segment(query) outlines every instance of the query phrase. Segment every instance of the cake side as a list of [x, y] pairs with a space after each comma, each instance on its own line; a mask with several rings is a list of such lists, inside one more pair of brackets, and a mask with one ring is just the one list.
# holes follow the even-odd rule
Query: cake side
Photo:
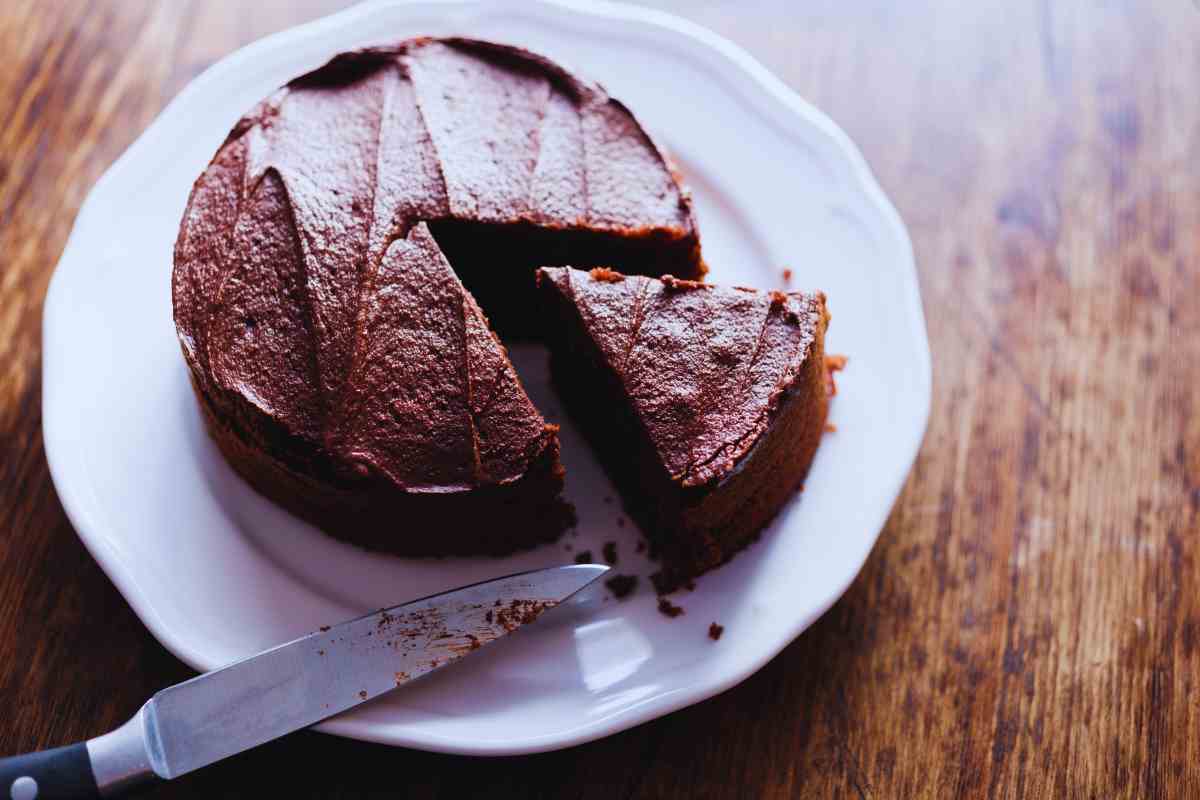
[[574, 508], [560, 497], [565, 473], [559, 461], [559, 445], [554, 426], [549, 425], [543, 447], [518, 479], [510, 483], [463, 491], [435, 492], [397, 492], [389, 483], [338, 475], [323, 454], [298, 452], [292, 439], [265, 440], [263, 429], [246, 427], [238, 417], [223, 414], [193, 382], [193, 387], [207, 432], [229, 465], [258, 492], [321, 529], [358, 546], [406, 556], [503, 555], [558, 538], [575, 521]]
[[719, 491], [685, 492], [680, 518], [683, 546], [664, 554], [662, 570], [653, 578], [660, 593], [673, 590], [693, 577], [720, 565], [756, 539], [794, 494], [801, 490], [825, 430], [830, 398], [824, 355], [824, 332], [828, 322], [822, 302], [819, 333], [813, 339], [803, 364], [770, 413], [761, 436], [724, 477]]

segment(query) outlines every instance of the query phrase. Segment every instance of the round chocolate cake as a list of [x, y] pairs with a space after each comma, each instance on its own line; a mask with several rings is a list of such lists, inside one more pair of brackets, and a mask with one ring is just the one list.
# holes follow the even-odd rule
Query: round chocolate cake
[[193, 188], [174, 251], [173, 316], [208, 432], [231, 465], [259, 491], [338, 537], [405, 554], [503, 553], [553, 538], [570, 525], [571, 511], [559, 497], [563, 479], [557, 432], [532, 406], [489, 320], [507, 336], [538, 332], [534, 268], [545, 265], [617, 265], [625, 273], [700, 278], [704, 272], [691, 204], [667, 158], [629, 111], [598, 87], [529, 52], [486, 42], [428, 38], [344, 54], [275, 92], [239, 121]]

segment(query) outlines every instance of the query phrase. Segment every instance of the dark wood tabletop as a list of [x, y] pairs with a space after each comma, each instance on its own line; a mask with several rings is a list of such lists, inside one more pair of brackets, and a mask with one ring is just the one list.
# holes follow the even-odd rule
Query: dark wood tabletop
[[[919, 459], [863, 572], [831, 610], [757, 675], [712, 700], [595, 743], [545, 755], [496, 759], [455, 758], [302, 733], [171, 783], [159, 796], [658, 797], [967, 797], [1200, 797], [1200, 573], [1196, 557], [1200, 510], [1200, 10], [1192, 0], [989, 0], [668, 2], [659, 3], [739, 42], [848, 131], [912, 231], [934, 358], [933, 413]], [[339, 7], [339, 2], [92, 2], [10, 0], [0, 11], [0, 552], [0, 755], [94, 737], [126, 720], [153, 691], [193, 674], [151, 637], [80, 543], [64, 515], [48, 473], [41, 437], [41, 303], [77, 209], [98, 176], [192, 76], [241, 44]]]

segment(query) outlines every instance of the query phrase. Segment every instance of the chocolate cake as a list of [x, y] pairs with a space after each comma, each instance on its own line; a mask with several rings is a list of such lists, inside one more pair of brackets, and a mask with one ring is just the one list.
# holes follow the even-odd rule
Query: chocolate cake
[[694, 576], [723, 563], [752, 540], [799, 487], [811, 463], [825, 425], [829, 393], [823, 346], [828, 317], [823, 295], [726, 288], [668, 277], [659, 280], [597, 269], [546, 268], [538, 272], [555, 383], [573, 417], [589, 439], [664, 564], [654, 583], [661, 592], [672, 590]]
[[602, 89], [529, 52], [479, 41], [425, 38], [344, 54], [277, 91], [240, 119], [192, 190], [174, 252], [173, 316], [207, 429], [230, 464], [259, 491], [335, 535], [373, 547], [411, 554], [502, 553], [554, 537], [569, 523], [570, 511], [559, 498], [563, 478], [557, 433], [532, 406], [488, 320], [514, 336], [532, 332], [535, 266], [550, 264], [619, 264], [627, 273], [703, 275], [691, 204], [667, 158], [627, 110]]

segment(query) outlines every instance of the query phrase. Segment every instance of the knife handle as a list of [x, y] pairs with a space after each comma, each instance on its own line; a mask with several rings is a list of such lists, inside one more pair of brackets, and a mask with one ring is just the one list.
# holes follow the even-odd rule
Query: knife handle
[[86, 744], [79, 743], [43, 751], [0, 759], [0, 798], [16, 800], [89, 800], [102, 797], [96, 782]]

